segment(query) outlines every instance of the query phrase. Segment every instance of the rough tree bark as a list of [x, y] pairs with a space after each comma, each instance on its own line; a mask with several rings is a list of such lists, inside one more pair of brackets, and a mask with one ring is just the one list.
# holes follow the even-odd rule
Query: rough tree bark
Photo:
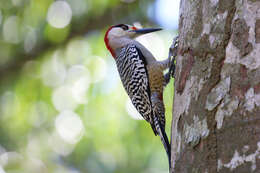
[[180, 9], [179, 36], [179, 43], [175, 84], [175, 95], [173, 109], [172, 132], [171, 140], [172, 154], [172, 168], [171, 172], [178, 173], [213, 173], [217, 172], [222, 173], [234, 172], [239, 173], [260, 172], [260, 0], [255, 0], [181, 0]]

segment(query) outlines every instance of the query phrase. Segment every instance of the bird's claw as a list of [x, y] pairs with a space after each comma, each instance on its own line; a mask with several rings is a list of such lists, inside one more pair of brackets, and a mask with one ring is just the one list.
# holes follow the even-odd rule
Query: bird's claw
[[178, 36], [176, 36], [173, 40], [173, 42], [170, 48], [169, 49], [168, 59], [169, 64], [168, 68], [169, 66], [169, 71], [164, 75], [165, 81], [165, 85], [164, 83], [165, 87], [169, 82], [171, 77], [174, 78], [175, 76], [174, 77], [175, 71], [175, 59], [177, 55], [178, 44], [179, 42]]
[[169, 76], [170, 75], [169, 77], [173, 77], [174, 79], [175, 75], [174, 77], [175, 71], [175, 59], [177, 55], [178, 46], [179, 42], [179, 36], [176, 36], [173, 40], [173, 42], [170, 48], [169, 49], [169, 53], [168, 57], [170, 60]]

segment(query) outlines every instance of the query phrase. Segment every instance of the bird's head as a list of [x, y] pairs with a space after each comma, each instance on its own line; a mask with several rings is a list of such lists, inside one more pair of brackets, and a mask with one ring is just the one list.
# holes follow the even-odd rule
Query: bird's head
[[111, 53], [113, 57], [115, 57], [114, 50], [116, 48], [124, 46], [124, 44], [125, 44], [132, 39], [133, 39], [141, 35], [157, 31], [161, 30], [161, 28], [149, 28], [139, 29], [134, 26], [133, 26], [126, 24], [117, 24], [119, 25], [114, 25], [108, 28], [108, 29], [106, 32], [104, 39], [107, 48]]

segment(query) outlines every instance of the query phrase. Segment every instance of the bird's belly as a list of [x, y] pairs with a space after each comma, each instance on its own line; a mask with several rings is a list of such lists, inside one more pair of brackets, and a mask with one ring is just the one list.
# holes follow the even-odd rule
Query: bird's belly
[[151, 93], [155, 92], [160, 93], [162, 93], [163, 89], [164, 77], [162, 68], [156, 64], [150, 64], [152, 65], [148, 65], [148, 69], [146, 70], [148, 70], [149, 78], [149, 82], [151, 90]]

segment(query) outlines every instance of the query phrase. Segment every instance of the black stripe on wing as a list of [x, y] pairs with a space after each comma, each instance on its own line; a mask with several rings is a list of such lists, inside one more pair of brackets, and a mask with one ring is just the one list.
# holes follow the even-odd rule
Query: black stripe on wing
[[121, 80], [125, 89], [127, 92], [133, 104], [137, 110], [143, 117], [144, 119], [150, 123], [152, 122], [151, 116], [152, 114], [152, 110], [150, 97], [151, 93], [150, 90], [148, 72], [146, 67], [147, 63], [145, 60], [145, 58], [140, 50], [134, 45], [127, 45], [126, 47], [122, 48], [119, 55], [116, 60], [117, 66]]

